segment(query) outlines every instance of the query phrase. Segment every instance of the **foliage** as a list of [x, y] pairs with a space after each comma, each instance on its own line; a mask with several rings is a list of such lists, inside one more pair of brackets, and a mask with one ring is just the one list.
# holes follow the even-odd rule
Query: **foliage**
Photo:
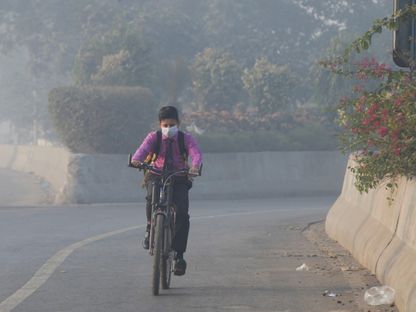
[[380, 15], [385, 15], [390, 9], [390, 3], [386, 1], [363, 1], [353, 0], [346, 2], [327, 0], [323, 1], [309, 0], [278, 1], [272, 0], [255, 1], [251, 0], [212, 0], [206, 1], [203, 18], [203, 25], [207, 38], [213, 47], [219, 47], [231, 52], [240, 62], [248, 62], [243, 65], [251, 64], [261, 55], [266, 56], [272, 63], [289, 64], [301, 72], [318, 58], [322, 46], [341, 30], [346, 29], [353, 33], [366, 28], [366, 21]]
[[[416, 175], [416, 108], [415, 104], [416, 96], [416, 89], [413, 76], [413, 71], [396, 71], [372, 58], [366, 58], [361, 61], [350, 64], [346, 70], [344, 65], [350, 58], [353, 53], [364, 51], [369, 48], [374, 35], [381, 32], [383, 28], [395, 29], [400, 21], [412, 15], [416, 15], [416, 6], [412, 6], [393, 15], [380, 20], [376, 20], [370, 30], [352, 43], [340, 58], [323, 63], [338, 74], [349, 76], [364, 82], [365, 83], [354, 87], [355, 94], [351, 97], [341, 99], [338, 109], [340, 124], [343, 130], [340, 136], [344, 151], [355, 151], [355, 164], [351, 169], [355, 175], [357, 189], [362, 193], [376, 187], [384, 180], [394, 181], [388, 183], [386, 187], [394, 189], [395, 185], [394, 180], [400, 176], [411, 178]], [[368, 81], [378, 81], [377, 88], [368, 88]]]
[[241, 78], [242, 74], [242, 69], [238, 63], [232, 58], [230, 54], [213, 49], [208, 48], [197, 55], [191, 69], [193, 87], [196, 94], [197, 101], [197, 105], [200, 110], [223, 109], [228, 109], [237, 103], [240, 99], [243, 91]]
[[337, 149], [335, 133], [331, 132], [320, 124], [310, 124], [300, 127], [294, 128], [288, 131], [283, 132], [269, 131], [263, 130], [235, 132], [209, 132], [199, 135], [195, 135], [203, 152], [216, 153], [247, 152], [274, 151], [306, 151], [333, 150]]
[[286, 131], [309, 124], [318, 123], [326, 127], [330, 128], [330, 123], [324, 115], [318, 110], [309, 110], [301, 109], [291, 112], [276, 112], [269, 114], [262, 114], [255, 110], [244, 110], [237, 107], [233, 112], [212, 110], [208, 111], [187, 113], [182, 117], [182, 124], [190, 129], [197, 128], [209, 132], [227, 132], [234, 133], [248, 131]]
[[[350, 79], [342, 75], [338, 75], [328, 70], [319, 64], [317, 64], [312, 71], [312, 77], [316, 77], [312, 81], [314, 88], [313, 96], [315, 101], [319, 103], [323, 107], [327, 109], [333, 109], [342, 97], [348, 96], [352, 96], [352, 87], [358, 82], [353, 79]], [[351, 37], [344, 34], [341, 34], [331, 40], [329, 48], [325, 51], [325, 55], [329, 58], [334, 58], [344, 51], [351, 41]]]
[[[177, 59], [192, 59], [197, 53], [203, 49], [206, 44], [202, 32], [201, 25], [195, 16], [195, 12], [191, 12], [187, 13], [187, 7], [181, 6], [179, 0], [173, 1], [171, 0], [167, 3], [163, 3], [151, 1], [142, 6], [137, 15], [133, 19], [133, 27], [144, 36], [145, 39], [151, 43], [156, 58], [163, 60], [173, 61]], [[188, 3], [187, 6], [191, 7], [192, 5]]]
[[416, 88], [410, 74], [405, 72], [394, 72], [383, 64], [379, 64], [374, 60], [364, 60], [359, 66], [357, 74], [361, 79], [376, 78], [382, 80], [379, 88], [372, 91], [356, 88], [357, 97], [350, 99], [343, 99], [339, 105], [340, 121], [344, 128], [341, 138], [345, 150], [357, 151], [356, 166], [352, 169], [357, 178], [357, 188], [361, 191], [366, 191], [377, 186], [383, 179], [394, 179], [399, 176], [413, 177], [416, 173], [416, 108], [415, 104], [416, 96]]
[[331, 150], [336, 149], [336, 129], [333, 129], [325, 117], [317, 111], [305, 110], [300, 110], [292, 112], [267, 114], [262, 115], [255, 111], [245, 111], [237, 107], [232, 113], [225, 111], [212, 111], [185, 113], [181, 122], [183, 128], [197, 136], [204, 152], [244, 152], [298, 150]]
[[154, 64], [152, 58], [151, 49], [148, 43], [142, 38], [140, 34], [131, 29], [124, 27], [120, 27], [109, 32], [92, 40], [80, 50], [76, 60], [75, 75], [75, 81], [79, 84], [115, 85], [136, 86], [151, 86], [154, 78]]
[[178, 98], [181, 96], [185, 89], [191, 85], [191, 76], [189, 68], [184, 60], [179, 58], [174, 61], [169, 61], [167, 60], [159, 64], [158, 68], [157, 77], [157, 87], [152, 88], [157, 91], [160, 99], [160, 102], [165, 103], [178, 102]]
[[[73, 69], [75, 57], [83, 43], [88, 42], [93, 37], [108, 31], [118, 23], [117, 18], [121, 16], [126, 8], [125, 4], [129, 2], [131, 7], [132, 1], [73, 0], [69, 1], [43, 0], [2, 0], [0, 6], [0, 50], [5, 56], [0, 59], [2, 69], [0, 79], [5, 79], [5, 83], [0, 83], [0, 89], [4, 97], [4, 105], [0, 105], [0, 119], [10, 120], [20, 130], [24, 129], [25, 141], [31, 137], [30, 132], [34, 123], [40, 128], [43, 138], [50, 138], [52, 129], [47, 107], [49, 90], [58, 86], [70, 84], [70, 73]], [[12, 65], [15, 61], [18, 65]]]
[[79, 153], [128, 153], [135, 149], [138, 143], [134, 140], [140, 137], [150, 129], [150, 122], [154, 117], [154, 113], [151, 93], [146, 88], [132, 87], [62, 87], [51, 90], [49, 97], [49, 111], [54, 125], [61, 140], [72, 152]]
[[[134, 27], [157, 45], [155, 51], [168, 58], [190, 58], [205, 47], [209, 46], [227, 50], [241, 61], [253, 62], [259, 55], [266, 55], [272, 62], [303, 66], [316, 59], [323, 43], [333, 37], [341, 29], [347, 28], [352, 32], [360, 31], [367, 26], [366, 21], [376, 16], [383, 16], [391, 9], [390, 1], [385, 0], [369, 1], [354, 0], [343, 2], [304, 0], [285, 1], [265, 0], [260, 2], [253, 0], [206, 0], [160, 0], [156, 1], [140, 0], [75, 0], [67, 1], [45, 0], [2, 0], [0, 7], [0, 17], [2, 21], [0, 44], [2, 50], [11, 51], [18, 46], [27, 46], [31, 56], [31, 63], [38, 73], [48, 69], [54, 71], [71, 69], [79, 47], [97, 35], [106, 33], [122, 21]], [[311, 57], [304, 57], [306, 49]]]
[[94, 35], [107, 31], [113, 27], [124, 9], [120, 3], [116, 4], [112, 1], [92, 0], [87, 1], [81, 0], [66, 1], [46, 0], [3, 0], [0, 9], [0, 17], [2, 21], [2, 36], [0, 36], [0, 46], [4, 52], [10, 52], [22, 45], [28, 50], [31, 57], [29, 64], [31, 71], [37, 76], [46, 74], [67, 72], [71, 70], [74, 58], [82, 42], [88, 41]]
[[[352, 33], [361, 32], [368, 27], [368, 21], [377, 16], [382, 16], [391, 10], [391, 1], [383, 0], [366, 1], [356, 0], [345, 1], [321, 0], [261, 0], [160, 0], [156, 1], [142, 0], [73, 0], [69, 1], [45, 0], [2, 0], [0, 6], [0, 52], [12, 54], [20, 60], [18, 53], [24, 51], [29, 53], [23, 70], [33, 74], [20, 78], [19, 85], [31, 85], [24, 100], [13, 98], [7, 101], [14, 106], [13, 118], [27, 120], [27, 124], [32, 123], [35, 101], [40, 111], [46, 111], [48, 90], [60, 85], [69, 85], [77, 58], [75, 79], [80, 83], [129, 85], [142, 84], [150, 88], [157, 99], [162, 102], [182, 96], [183, 102], [204, 104], [199, 98], [195, 99], [185, 70], [181, 71], [181, 83], [175, 86], [167, 81], [178, 74], [166, 74], [177, 59], [185, 60], [183, 68], [192, 63], [197, 53], [207, 48], [227, 52], [241, 67], [251, 68], [257, 58], [264, 56], [273, 64], [286, 64], [300, 80], [294, 93], [298, 102], [308, 102], [313, 91], [309, 73], [311, 67], [322, 54], [321, 48], [342, 29]], [[149, 54], [143, 51], [143, 59], [136, 58], [132, 50], [110, 39], [112, 33], [119, 32], [124, 27], [137, 36], [149, 50]], [[14, 68], [1, 63], [2, 71], [6, 77], [14, 72]], [[140, 78], [134, 62], [144, 65], [140, 70], [146, 68], [144, 77]], [[0, 117], [12, 116], [0, 106]], [[2, 94], [9, 89], [9, 84], [0, 87]], [[103, 53], [97, 46], [105, 47], [105, 41], [109, 45]], [[38, 94], [37, 99], [30, 95], [35, 89]], [[389, 36], [384, 42], [390, 42]]]
[[277, 111], [284, 111], [290, 109], [290, 105], [293, 105], [294, 100], [290, 98], [291, 91], [296, 85], [295, 78], [291, 75], [287, 66], [279, 66], [271, 63], [265, 58], [259, 58], [251, 69], [246, 69], [242, 78], [244, 86], [250, 97], [250, 103], [257, 107], [259, 112], [262, 114], [271, 113]]
[[354, 53], [361, 53], [367, 51], [373, 43], [373, 37], [382, 33], [384, 28], [385, 29], [396, 31], [401, 23], [416, 15], [416, 5], [411, 5], [403, 9], [396, 11], [390, 16], [375, 20], [369, 29], [361, 36], [348, 45], [343, 54], [333, 59], [329, 62], [323, 62], [324, 66], [329, 66], [332, 70], [340, 74], [350, 74], [354, 73], [353, 69], [348, 72], [343, 65], [349, 62], [354, 55]]

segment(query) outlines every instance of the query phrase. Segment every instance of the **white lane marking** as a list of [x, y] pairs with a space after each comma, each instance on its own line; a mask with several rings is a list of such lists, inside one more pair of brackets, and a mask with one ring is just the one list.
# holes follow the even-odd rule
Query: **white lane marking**
[[[89, 244], [112, 236], [145, 227], [145, 225], [140, 225], [114, 231], [91, 237], [68, 246], [59, 251], [46, 262], [33, 276], [25, 285], [9, 297], [0, 303], [0, 312], [10, 312], [21, 303], [29, 297], [47, 281], [56, 270], [66, 259], [66, 258], [76, 250]], [[217, 215], [203, 216], [191, 218], [191, 220], [206, 219], [234, 216], [255, 215], [287, 211], [294, 211], [290, 209], [282, 209], [280, 210], [271, 210], [223, 214]]]
[[[237, 216], [256, 215], [264, 214], [281, 212], [282, 213], [288, 212], [292, 212], [295, 210], [293, 209], [277, 209], [279, 210], [274, 209], [274, 210], [253, 211], [245, 212], [233, 213], [229, 213], [217, 215], [202, 216], [196, 217], [191, 217], [191, 220], [208, 219], [216, 218], [221, 217]], [[320, 208], [310, 208], [306, 207], [304, 208], [300, 208], [296, 209], [296, 211], [300, 211], [307, 210], [315, 213], [320, 212], [322, 212]]]
[[216, 215], [202, 216], [196, 217], [192, 217], [191, 220], [208, 219], [216, 218], [221, 217], [238, 216], [251, 215], [255, 215], [271, 213], [279, 211], [283, 211], [281, 210], [267, 210], [265, 211], [254, 211], [248, 212], [232, 213]]
[[133, 230], [145, 227], [145, 225], [141, 225], [122, 229], [114, 231], [91, 237], [73, 244], [59, 251], [44, 264], [23, 287], [18, 290], [4, 301], [0, 303], [0, 312], [10, 312], [18, 305], [28, 298], [48, 280], [54, 272], [65, 260], [72, 252], [86, 245], [106, 238]]

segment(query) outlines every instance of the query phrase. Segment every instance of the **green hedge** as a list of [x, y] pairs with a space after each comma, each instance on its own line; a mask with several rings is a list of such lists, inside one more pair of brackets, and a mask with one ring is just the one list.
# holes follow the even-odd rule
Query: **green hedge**
[[195, 135], [203, 152], [217, 153], [236, 152], [280, 151], [309, 151], [332, 150], [336, 150], [338, 142], [335, 131], [322, 126], [318, 124], [311, 124], [299, 127], [284, 132], [268, 131], [253, 131], [230, 133], [205, 133], [202, 135]]
[[138, 139], [143, 137], [143, 134], [148, 132], [156, 115], [156, 111], [151, 92], [147, 88], [135, 87], [94, 87], [61, 87], [52, 90], [49, 95], [49, 113], [60, 140], [73, 152], [78, 153], [126, 153], [134, 151], [139, 143]]

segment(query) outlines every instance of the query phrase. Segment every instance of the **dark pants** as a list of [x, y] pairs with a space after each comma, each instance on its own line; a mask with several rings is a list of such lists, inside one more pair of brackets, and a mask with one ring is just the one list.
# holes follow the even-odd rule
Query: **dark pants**
[[[189, 191], [192, 186], [192, 182], [186, 176], [182, 177], [174, 177], [173, 194], [173, 202], [176, 207], [176, 215], [175, 234], [173, 240], [172, 246], [175, 251], [179, 253], [182, 253], [186, 251], [190, 225], [189, 218]], [[146, 184], [147, 194], [146, 199], [147, 203], [146, 206], [146, 213], [148, 224], [150, 225], [152, 210], [151, 202], [152, 196], [152, 189], [153, 183], [159, 181], [159, 177], [155, 175], [149, 175], [146, 180]]]

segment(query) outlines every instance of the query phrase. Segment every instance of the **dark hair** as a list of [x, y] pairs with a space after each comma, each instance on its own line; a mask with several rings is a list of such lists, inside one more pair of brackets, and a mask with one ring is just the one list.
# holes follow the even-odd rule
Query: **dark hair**
[[161, 121], [165, 119], [174, 119], [178, 121], [179, 122], [178, 110], [173, 106], [165, 106], [159, 109], [159, 121]]

